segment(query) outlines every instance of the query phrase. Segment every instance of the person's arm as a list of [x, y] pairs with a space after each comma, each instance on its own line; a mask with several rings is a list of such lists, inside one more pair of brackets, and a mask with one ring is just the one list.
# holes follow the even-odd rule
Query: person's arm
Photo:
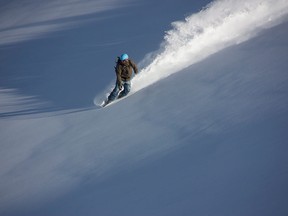
[[122, 87], [121, 75], [122, 71], [120, 66], [118, 65], [120, 64], [118, 64], [115, 69], [116, 75], [117, 82], [116, 80], [119, 89], [123, 88]]
[[138, 74], [138, 68], [136, 64], [131, 60], [130, 59], [130, 63], [133, 69], [135, 74]]

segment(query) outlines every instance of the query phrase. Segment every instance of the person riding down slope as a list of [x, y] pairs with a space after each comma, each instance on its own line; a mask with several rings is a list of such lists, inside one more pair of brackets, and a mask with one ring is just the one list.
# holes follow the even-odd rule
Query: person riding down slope
[[117, 63], [115, 67], [116, 77], [116, 82], [115, 86], [113, 90], [108, 97], [108, 98], [105, 103], [104, 106], [110, 103], [116, 99], [121, 98], [125, 96], [130, 92], [131, 88], [131, 81], [133, 72], [133, 70], [136, 75], [138, 72], [138, 68], [136, 64], [129, 58], [128, 54], [122, 54], [118, 59]]

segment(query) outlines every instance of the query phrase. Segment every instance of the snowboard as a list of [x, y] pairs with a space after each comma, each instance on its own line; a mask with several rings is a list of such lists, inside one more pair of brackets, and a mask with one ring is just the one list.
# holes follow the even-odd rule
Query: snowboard
[[112, 104], [117, 102], [125, 98], [126, 96], [127, 98], [127, 95], [122, 97], [118, 97], [114, 100], [110, 101], [107, 100], [109, 99], [104, 100], [101, 104], [101, 107], [104, 108], [104, 107], [112, 105]]
[[109, 102], [108, 100], [104, 100], [100, 106], [103, 108], [109, 105], [110, 103], [110, 106], [112, 102], [113, 104], [113, 101]]

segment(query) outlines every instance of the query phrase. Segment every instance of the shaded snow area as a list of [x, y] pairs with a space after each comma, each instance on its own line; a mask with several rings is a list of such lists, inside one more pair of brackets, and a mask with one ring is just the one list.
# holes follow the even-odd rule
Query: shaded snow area
[[[102, 13], [106, 10], [105, 3], [101, 11], [93, 9], [93, 2], [87, 0], [83, 6], [67, 9], [66, 16], [54, 15], [59, 30], [46, 38], [40, 38], [35, 34], [27, 38], [21, 28], [38, 26], [47, 23], [52, 17], [38, 16], [37, 24], [26, 26], [25, 18], [17, 34], [21, 40], [1, 40], [3, 28], [0, 32], [0, 58], [1, 62], [0, 99], [0, 216], [76, 216], [80, 215], [119, 216], [169, 216], [255, 216], [288, 216], [288, 147], [287, 143], [288, 113], [288, 18], [288, 1], [257, 0], [238, 2], [227, 0], [213, 2], [199, 12], [187, 17], [185, 21], [174, 22], [172, 30], [168, 31], [158, 51], [148, 53], [144, 48], [134, 52], [141, 73], [133, 79], [131, 95], [103, 109], [93, 104], [102, 100], [109, 87], [105, 84], [114, 82], [114, 72], [103, 75], [105, 62], [99, 63], [100, 71], [92, 71], [96, 60], [88, 59], [92, 54], [99, 58], [99, 51], [113, 55], [127, 45], [133, 55], [133, 45], [114, 38], [93, 44], [94, 37], [88, 38], [81, 33], [94, 25], [101, 25], [97, 16], [96, 22], [91, 13]], [[107, 10], [121, 10], [117, 16], [124, 16], [122, 9], [151, 6], [142, 2], [139, 7], [135, 2], [126, 1], [120, 8], [107, 6]], [[66, 28], [70, 19], [78, 23], [72, 31]], [[134, 37], [131, 41], [141, 39], [142, 43], [150, 44], [144, 37]], [[36, 54], [26, 54], [32, 50], [43, 51]], [[77, 71], [83, 62], [85, 70]], [[58, 20], [65, 28], [59, 27]], [[55, 46], [51, 52], [51, 45]]]

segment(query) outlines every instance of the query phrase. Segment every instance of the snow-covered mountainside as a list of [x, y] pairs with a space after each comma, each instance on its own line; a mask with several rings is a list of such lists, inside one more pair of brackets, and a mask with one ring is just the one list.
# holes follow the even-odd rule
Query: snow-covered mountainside
[[[148, 54], [139, 64], [142, 72], [133, 81], [133, 91], [130, 96], [103, 109], [94, 106], [107, 91], [105, 85], [95, 88], [88, 103], [82, 102], [81, 94], [91, 89], [90, 82], [91, 77], [100, 82], [104, 81], [113, 82], [115, 76], [92, 71], [90, 66], [82, 66], [91, 73], [75, 74], [81, 65], [72, 70], [79, 63], [93, 64], [89, 59], [82, 62], [79, 58], [104, 49], [116, 52], [111, 44], [89, 45], [80, 43], [85, 37], [70, 30], [53, 38], [44, 38], [34, 41], [34, 37], [25, 37], [26, 44], [0, 46], [1, 60], [5, 60], [1, 69], [0, 99], [0, 215], [11, 216], [99, 215], [104, 216], [135, 215], [188, 215], [220, 215], [224, 216], [287, 215], [288, 187], [287, 131], [288, 125], [288, 80], [287, 67], [288, 38], [287, 1], [244, 1], [240, 4], [229, 0], [213, 2], [201, 11], [187, 18], [185, 22], [177, 22], [168, 33], [159, 51]], [[74, 101], [66, 100], [66, 84], [80, 89], [73, 91]], [[55, 45], [57, 60], [52, 54], [45, 42]], [[79, 41], [79, 47], [67, 48], [74, 40]], [[31, 54], [33, 50], [47, 50], [46, 54]], [[70, 39], [64, 47], [57, 48], [66, 37]], [[29, 69], [41, 71], [40, 75], [30, 74]], [[54, 97], [45, 93], [47, 89], [60, 97]], [[59, 71], [68, 67], [72, 73]], [[44, 78], [59, 80], [43, 82]], [[13, 64], [12, 60], [19, 61], [19, 65]], [[80, 22], [84, 17], [74, 18]], [[88, 29], [93, 22], [89, 19]], [[72, 31], [78, 36], [72, 37]], [[72, 50], [80, 53], [68, 53]], [[61, 106], [52, 106], [53, 102]], [[83, 106], [74, 106], [77, 102]], [[128, 49], [133, 50], [132, 43]]]

